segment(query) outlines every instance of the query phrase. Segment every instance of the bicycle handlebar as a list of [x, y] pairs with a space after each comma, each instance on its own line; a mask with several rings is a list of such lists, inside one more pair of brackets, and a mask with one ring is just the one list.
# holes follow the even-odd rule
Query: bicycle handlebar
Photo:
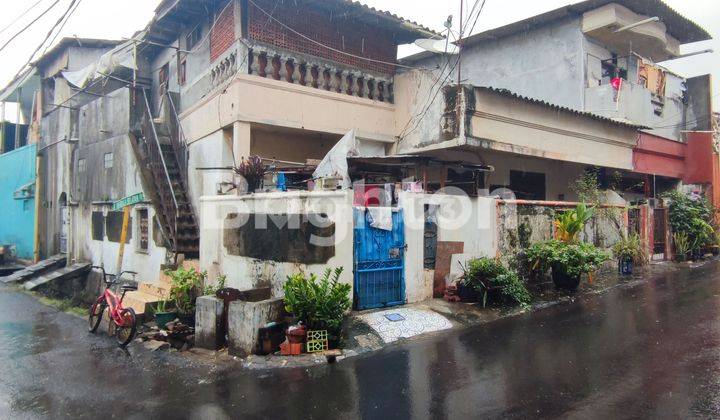
[[103, 279], [106, 283], [106, 284], [111, 285], [115, 283], [122, 278], [123, 274], [129, 274], [133, 275], [133, 279], [138, 273], [137, 272], [128, 270], [127, 271], [123, 271], [118, 275], [114, 277], [116, 278], [112, 281], [108, 281], [108, 277], [113, 275], [111, 274], [107, 274], [103, 266], [93, 266], [90, 268], [97, 269], [101, 271], [102, 271]]

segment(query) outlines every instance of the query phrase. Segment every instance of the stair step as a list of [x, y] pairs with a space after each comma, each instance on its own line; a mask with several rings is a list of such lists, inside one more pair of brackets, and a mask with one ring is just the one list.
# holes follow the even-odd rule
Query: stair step
[[123, 300], [123, 306], [131, 308], [138, 314], [144, 314], [147, 312], [152, 312], [152, 309], [161, 299], [156, 296], [144, 292], [137, 290], [139, 291], [133, 291], [126, 293], [125, 297]]
[[27, 267], [8, 276], [0, 278], [0, 282], [9, 283], [24, 281], [47, 272], [64, 267], [66, 264], [66, 255], [55, 255], [45, 260], [41, 261], [36, 264]]
[[57, 269], [31, 279], [23, 284], [23, 287], [27, 290], [33, 290], [38, 287], [47, 283], [54, 281], [77, 277], [84, 275], [91, 270], [91, 263], [77, 263], [70, 266]]

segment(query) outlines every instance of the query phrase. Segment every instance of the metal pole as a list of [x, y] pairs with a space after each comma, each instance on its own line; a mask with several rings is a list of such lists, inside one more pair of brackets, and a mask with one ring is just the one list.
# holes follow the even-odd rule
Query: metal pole
[[117, 278], [119, 279], [120, 274], [122, 271], [122, 264], [127, 237], [129, 221], [131, 206], [126, 206], [123, 210], [123, 219], [120, 240], [118, 255], [117, 259], [116, 268]]
[[4, 101], [0, 103], [0, 154], [3, 154], [5, 151], [5, 126], [6, 128], [5, 115], [6, 104]]
[[34, 198], [35, 202], [34, 211], [34, 237], [33, 258], [35, 263], [40, 261], [40, 216], [42, 196], [41, 198], [42, 190], [42, 179], [41, 174], [42, 156], [40, 151], [38, 151], [36, 157], [35, 180], [35, 187]]
[[16, 92], [16, 117], [15, 132], [14, 145], [14, 149], [20, 148], [20, 127], [21, 121], [20, 123], [21, 111], [20, 97], [22, 88], [18, 88]]
[[461, 58], [463, 38], [463, 15], [464, 1], [460, 0], [460, 10], [459, 29], [458, 52], [458, 65], [457, 84], [460, 85], [461, 81]]

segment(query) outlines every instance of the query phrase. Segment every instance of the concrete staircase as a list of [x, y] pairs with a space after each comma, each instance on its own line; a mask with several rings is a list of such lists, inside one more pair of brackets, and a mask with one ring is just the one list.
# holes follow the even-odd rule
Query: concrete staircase
[[[126, 293], [123, 303], [124, 307], [129, 307], [134, 309], [137, 315], [147, 315], [151, 317], [158, 302], [165, 299], [166, 300], [170, 298], [171, 278], [161, 271], [160, 275], [157, 281], [153, 283], [138, 282], [138, 290]], [[187, 260], [182, 262], [181, 266], [186, 269], [193, 267], [199, 272], [199, 261], [195, 260]]]

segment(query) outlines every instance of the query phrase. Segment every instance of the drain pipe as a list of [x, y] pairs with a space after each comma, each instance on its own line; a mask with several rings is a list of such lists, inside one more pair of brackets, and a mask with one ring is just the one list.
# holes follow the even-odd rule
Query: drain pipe
[[39, 224], [40, 220], [39, 215], [41, 207], [40, 203], [41, 199], [41, 188], [42, 184], [41, 171], [42, 158], [41, 151], [38, 151], [36, 155], [36, 167], [35, 174], [36, 178], [35, 183], [35, 190], [34, 195], [35, 195], [34, 228], [34, 243], [33, 254], [34, 262], [36, 263], [40, 261], [40, 228]]

